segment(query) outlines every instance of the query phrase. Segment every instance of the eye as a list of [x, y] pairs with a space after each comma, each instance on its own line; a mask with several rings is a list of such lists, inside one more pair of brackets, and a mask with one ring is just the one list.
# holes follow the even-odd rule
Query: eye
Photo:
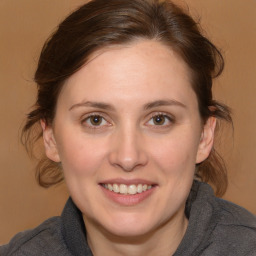
[[97, 128], [97, 127], [99, 128], [103, 126], [107, 126], [109, 123], [100, 115], [89, 115], [91, 116], [87, 116], [84, 120], [83, 118], [82, 123], [91, 128]]
[[172, 123], [174, 122], [173, 118], [165, 114], [155, 114], [157, 115], [153, 115], [150, 120], [149, 120], [147, 124], [151, 126], [168, 126]]

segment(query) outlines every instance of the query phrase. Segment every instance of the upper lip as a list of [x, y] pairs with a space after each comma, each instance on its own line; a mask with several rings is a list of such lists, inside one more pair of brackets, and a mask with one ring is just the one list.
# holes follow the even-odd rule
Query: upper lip
[[142, 179], [126, 179], [120, 178], [116, 178], [114, 179], [110, 179], [101, 181], [99, 184], [117, 184], [134, 185], [144, 184], [149, 185], [156, 185], [156, 183], [148, 180]]

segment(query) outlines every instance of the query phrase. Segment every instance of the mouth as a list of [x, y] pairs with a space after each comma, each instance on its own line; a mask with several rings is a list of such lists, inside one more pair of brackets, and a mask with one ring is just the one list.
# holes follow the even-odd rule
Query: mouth
[[99, 184], [105, 196], [113, 202], [118, 204], [119, 205], [123, 206], [128, 207], [134, 206], [148, 200], [145, 199], [150, 198], [154, 194], [155, 194], [158, 184], [151, 182], [147, 180], [141, 179], [126, 180], [121, 178], [117, 178], [117, 179], [101, 181]]
[[147, 191], [152, 189], [152, 188], [156, 186], [153, 184], [132, 184], [126, 185], [126, 184], [108, 183], [100, 183], [101, 186], [108, 190], [117, 194], [128, 195], [133, 195], [140, 194]]

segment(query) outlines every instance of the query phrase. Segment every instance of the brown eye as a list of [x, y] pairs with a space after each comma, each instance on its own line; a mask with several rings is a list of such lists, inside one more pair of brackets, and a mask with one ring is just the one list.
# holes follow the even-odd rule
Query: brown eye
[[169, 115], [165, 114], [158, 113], [155, 115], [153, 115], [147, 123], [147, 125], [154, 127], [159, 126], [159, 128], [161, 127], [166, 128], [170, 126], [170, 125], [174, 123], [174, 118]]
[[166, 121], [167, 118], [165, 116], [161, 115], [156, 115], [158, 116], [154, 116], [153, 119], [152, 117], [154, 125], [163, 125]]
[[107, 121], [102, 115], [94, 114], [93, 113], [89, 115], [88, 116], [81, 120], [81, 124], [86, 127], [92, 129], [102, 129], [112, 125]]
[[92, 124], [90, 125], [97, 126], [98, 126], [102, 124], [103, 118], [100, 116], [94, 115], [96, 116], [92, 116], [88, 118], [90, 119], [88, 121]]

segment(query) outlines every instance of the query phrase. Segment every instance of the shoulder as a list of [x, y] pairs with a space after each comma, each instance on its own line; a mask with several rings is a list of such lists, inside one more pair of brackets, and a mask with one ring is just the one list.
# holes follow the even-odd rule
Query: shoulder
[[17, 234], [8, 244], [0, 247], [0, 255], [7, 256], [16, 256], [43, 255], [68, 255], [64, 240], [62, 234], [62, 225], [60, 217], [54, 217], [47, 220], [40, 225], [34, 229], [25, 231]]
[[239, 206], [231, 202], [219, 198], [215, 198], [216, 201], [218, 205], [218, 207], [222, 217], [220, 221], [220, 224], [224, 225], [239, 226], [245, 227], [254, 230], [252, 231], [256, 231], [256, 216], [251, 213], [242, 207]]
[[219, 220], [214, 231], [215, 236], [217, 236], [219, 241], [221, 242], [225, 241], [232, 244], [232, 246], [235, 246], [235, 242], [246, 248], [253, 248], [256, 255], [256, 216], [249, 212], [245, 209], [237, 205], [222, 199], [215, 198], [216, 203], [218, 207]]
[[251, 229], [251, 230], [256, 231], [256, 216], [251, 213], [242, 207], [231, 202], [215, 196], [211, 187], [207, 184], [199, 182], [197, 184], [195, 204], [197, 206], [201, 205], [201, 210], [206, 211], [212, 215], [211, 217], [218, 221], [218, 225], [229, 226], [240, 226]]
[[212, 230], [210, 237], [210, 244], [214, 245], [216, 251], [220, 251], [224, 250], [227, 256], [232, 254], [234, 255], [256, 255], [256, 216], [251, 213], [245, 209], [235, 204], [220, 198], [216, 197], [211, 193], [205, 191], [210, 189], [203, 184], [201, 190], [205, 193], [204, 196], [206, 196], [206, 205], [212, 210], [208, 211], [211, 215], [210, 219]]

